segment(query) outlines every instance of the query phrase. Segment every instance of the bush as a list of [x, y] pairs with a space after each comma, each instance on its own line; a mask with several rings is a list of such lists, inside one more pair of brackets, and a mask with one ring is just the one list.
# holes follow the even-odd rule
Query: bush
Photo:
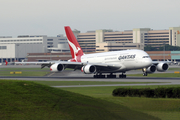
[[180, 87], [177, 87], [173, 89], [173, 97], [176, 98], [180, 98]]
[[167, 98], [175, 98], [175, 94], [174, 96], [173, 91], [175, 88], [171, 87], [170, 88], [166, 88], [166, 92]]
[[149, 88], [145, 88], [144, 90], [143, 88], [143, 96], [147, 97], [151, 98], [149, 97], [154, 97], [154, 90]]
[[155, 97], [158, 98], [165, 98], [166, 96], [166, 88], [160, 87], [158, 89], [157, 87], [154, 91]]
[[113, 96], [120, 96], [125, 97], [127, 94], [127, 89], [125, 88], [117, 88], [119, 89], [115, 89], [113, 92]]
[[123, 88], [118, 90], [119, 92], [119, 94], [118, 95], [123, 97], [127, 96], [127, 89], [126, 88]]
[[118, 96], [118, 91], [119, 93], [118, 89], [117, 89], [113, 90], [112, 96], [113, 95], [114, 96]]
[[133, 97], [133, 90], [134, 89], [131, 88], [127, 89], [127, 96]]
[[137, 97], [141, 97], [142, 93], [141, 89], [132, 89], [132, 96]]
[[172, 87], [168, 88], [161, 87], [154, 89], [146, 88], [138, 89], [134, 88], [136, 89], [130, 88], [118, 88], [114, 90], [113, 91], [112, 95], [115, 96], [119, 96], [123, 97], [127, 96], [134, 97], [138, 97], [145, 96], [143, 97], [154, 98], [152, 97], [159, 98], [180, 98], [180, 87]]

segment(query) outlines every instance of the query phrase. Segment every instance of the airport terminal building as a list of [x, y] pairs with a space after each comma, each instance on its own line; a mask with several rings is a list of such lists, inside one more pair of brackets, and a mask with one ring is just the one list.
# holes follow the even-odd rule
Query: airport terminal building
[[[85, 33], [81, 33], [77, 30], [74, 30], [73, 32], [79, 43], [83, 51], [86, 53], [104, 52], [121, 50], [130, 49], [139, 49], [143, 50], [146, 45], [149, 45], [153, 47], [161, 47], [167, 44], [174, 46], [180, 46], [180, 27], [170, 27], [169, 29], [161, 30], [154, 30], [150, 28], [136, 28], [132, 30], [117, 31], [109, 30], [101, 30], [89, 31]], [[67, 42], [67, 38], [63, 35], [58, 35], [55, 37], [50, 37], [46, 35], [22, 35], [14, 38], [7, 36], [0, 36], [0, 64], [6, 60], [10, 62], [13, 61], [20, 61], [24, 59], [28, 58], [28, 61], [35, 61], [58, 60], [67, 60], [71, 57], [69, 47]], [[180, 60], [177, 56], [171, 58], [167, 56], [164, 58]], [[158, 60], [159, 58], [155, 57], [154, 59]], [[168, 53], [169, 56], [172, 55]], [[162, 56], [161, 54], [157, 56]]]
[[70, 52], [67, 42], [67, 38], [62, 35], [57, 35], [57, 37], [49, 37], [45, 35], [25, 35], [23, 36], [18, 36], [17, 38], [13, 38], [9, 36], [1, 36], [0, 39], [0, 63], [4, 62], [6, 60], [9, 62], [16, 61], [20, 61], [28, 57], [28, 53], [46, 53], [50, 52], [54, 53], [61, 52]]
[[92, 52], [101, 52], [114, 51], [126, 49], [141, 49], [143, 50], [145, 45], [150, 45], [153, 47], [159, 47], [164, 45], [167, 44], [174, 46], [180, 46], [180, 27], [170, 27], [169, 29], [165, 30], [153, 30], [149, 28], [138, 28], [131, 30], [120, 31], [104, 30], [100, 30], [92, 31], [85, 33], [78, 33], [77, 36], [78, 41], [83, 50], [83, 51]]

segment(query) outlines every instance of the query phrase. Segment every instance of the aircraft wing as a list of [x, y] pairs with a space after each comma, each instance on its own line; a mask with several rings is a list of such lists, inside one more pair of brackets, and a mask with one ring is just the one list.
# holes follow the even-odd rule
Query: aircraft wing
[[45, 67], [45, 66], [49, 67], [53, 64], [55, 63], [49, 62], [13, 62], [16, 64], [21, 64], [34, 65], [41, 65], [41, 69]]
[[152, 64], [156, 65], [160, 63], [167, 63], [168, 64], [173, 62], [169, 61], [152, 61]]
[[[86, 70], [89, 69], [90, 66], [93, 66], [97, 68], [95, 69], [102, 71], [106, 71], [117, 70], [121, 68], [121, 67], [123, 67], [118, 64], [114, 64], [100, 63], [90, 63], [76, 62], [62, 62], [64, 63], [60, 62], [58, 63], [54, 63], [56, 64], [52, 65], [56, 67], [51, 67], [51, 69], [55, 69], [54, 68], [56, 69], [58, 64], [63, 64], [64, 68], [64, 69], [69, 68], [71, 68], [75, 70], [84, 70], [86, 68], [87, 68]], [[83, 65], [85, 67], [82, 69]]]
[[47, 67], [51, 67], [50, 66], [57, 63], [58, 64], [59, 63], [60, 64], [67, 65], [65, 64], [70, 65], [70, 64], [73, 65], [82, 65], [82, 63], [76, 62], [60, 61], [49, 61], [45, 62], [15, 62], [15, 64], [24, 64], [37, 65], [41, 65], [41, 69], [47, 66]]
[[65, 68], [71, 68], [75, 70], [77, 69], [81, 69], [83, 66], [88, 65], [92, 65], [98, 67], [96, 68], [101, 68], [101, 69], [105, 68], [114, 69], [118, 69], [122, 67], [122, 65], [118, 64], [114, 63], [116, 64], [99, 63], [94, 63], [78, 62], [62, 61], [50, 61], [48, 62], [15, 62], [15, 64], [29, 64], [33, 65], [31, 64], [37, 65], [41, 65], [41, 69], [47, 66], [48, 67], [50, 67], [54, 64], [60, 64], [64, 65]]

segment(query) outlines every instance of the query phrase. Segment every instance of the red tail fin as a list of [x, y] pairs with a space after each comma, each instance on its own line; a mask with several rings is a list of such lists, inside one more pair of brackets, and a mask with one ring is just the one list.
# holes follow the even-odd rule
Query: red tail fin
[[84, 54], [78, 42], [77, 41], [76, 37], [74, 35], [70, 27], [69, 26], [65, 26], [65, 30], [68, 41], [68, 42], [70, 49], [72, 57], [74, 60], [74, 61], [78, 62], [82, 61], [80, 59], [80, 55], [81, 56]]
[[5, 59], [6, 65], [8, 64], [8, 63]]

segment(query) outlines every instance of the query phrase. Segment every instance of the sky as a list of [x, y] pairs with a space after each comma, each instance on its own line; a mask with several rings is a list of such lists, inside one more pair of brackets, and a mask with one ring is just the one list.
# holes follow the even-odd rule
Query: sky
[[64, 30], [64, 26], [70, 26], [72, 30], [76, 29], [84, 33], [90, 31], [101, 29], [111, 29], [117, 31], [131, 30], [134, 28], [150, 28], [155, 30], [168, 29], [171, 27], [180, 27], [180, 0], [0, 0], [0, 36], [11, 36], [16, 37], [19, 35], [41, 35], [56, 36], [59, 34], [65, 34]]

